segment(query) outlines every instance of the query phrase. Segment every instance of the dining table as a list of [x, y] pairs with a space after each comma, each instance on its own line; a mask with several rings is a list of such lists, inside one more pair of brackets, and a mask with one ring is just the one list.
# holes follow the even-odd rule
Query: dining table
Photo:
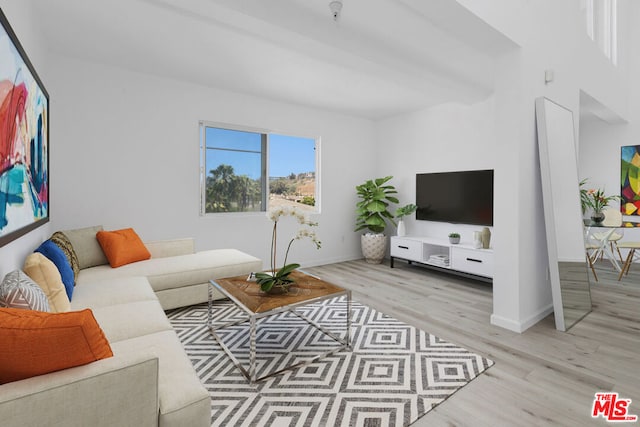
[[619, 273], [622, 269], [621, 261], [619, 261], [614, 251], [611, 242], [619, 240], [622, 237], [618, 231], [630, 228], [636, 228], [640, 227], [640, 222], [630, 221], [624, 221], [618, 225], [607, 225], [592, 221], [586, 221], [585, 226], [585, 240], [594, 251], [591, 256], [594, 261], [602, 256], [607, 258], [611, 263], [614, 269]]

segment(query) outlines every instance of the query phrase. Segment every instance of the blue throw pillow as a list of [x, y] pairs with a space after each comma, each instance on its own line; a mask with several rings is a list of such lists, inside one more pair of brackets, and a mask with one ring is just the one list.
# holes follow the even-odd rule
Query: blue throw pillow
[[69, 301], [71, 301], [74, 288], [75, 278], [72, 268], [62, 249], [50, 240], [47, 240], [41, 244], [34, 252], [39, 252], [51, 261], [57, 268], [60, 273]]

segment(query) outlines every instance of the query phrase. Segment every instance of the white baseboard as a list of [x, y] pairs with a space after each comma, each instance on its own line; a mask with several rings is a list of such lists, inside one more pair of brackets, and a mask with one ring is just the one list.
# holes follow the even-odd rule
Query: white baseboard
[[523, 332], [543, 319], [553, 312], [553, 305], [550, 304], [526, 319], [519, 321], [514, 320], [492, 314], [490, 318], [491, 324], [497, 326], [519, 333]]

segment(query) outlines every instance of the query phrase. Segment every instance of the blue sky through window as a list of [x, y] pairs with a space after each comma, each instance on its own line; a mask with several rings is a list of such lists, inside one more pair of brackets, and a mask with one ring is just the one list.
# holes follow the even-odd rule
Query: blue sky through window
[[269, 136], [270, 146], [270, 151], [269, 155], [270, 161], [270, 176], [275, 177], [287, 176], [292, 173], [298, 174], [301, 173], [315, 171], [315, 140], [311, 138], [294, 137], [290, 136], [272, 134]]
[[[224, 150], [208, 150], [206, 155], [207, 175], [221, 164], [232, 165], [235, 175], [246, 175], [253, 179], [259, 179], [261, 174], [261, 135], [257, 133], [216, 128], [206, 126], [206, 136], [207, 146], [213, 148], [220, 148]], [[307, 172], [315, 172], [315, 140], [311, 138], [296, 137], [276, 134], [269, 134], [269, 173], [271, 177], [280, 177]], [[223, 149], [240, 150], [246, 151], [227, 151]]]

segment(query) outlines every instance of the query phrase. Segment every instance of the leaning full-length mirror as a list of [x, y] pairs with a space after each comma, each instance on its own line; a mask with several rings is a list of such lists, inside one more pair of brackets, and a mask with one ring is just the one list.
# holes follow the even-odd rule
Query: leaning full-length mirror
[[584, 234], [580, 203], [576, 145], [574, 135], [573, 112], [546, 98], [536, 98], [536, 115], [546, 234], [549, 260], [549, 272], [551, 283], [556, 329], [563, 331], [567, 330], [591, 311], [592, 308], [584, 243]]

